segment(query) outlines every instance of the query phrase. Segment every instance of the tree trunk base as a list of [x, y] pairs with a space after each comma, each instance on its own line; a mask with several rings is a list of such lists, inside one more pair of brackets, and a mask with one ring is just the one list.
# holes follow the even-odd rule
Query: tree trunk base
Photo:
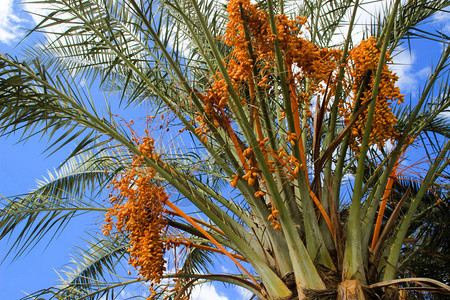
[[348, 281], [341, 282], [338, 287], [338, 295], [337, 299], [340, 300], [364, 300], [366, 299], [363, 292], [363, 289], [359, 280], [346, 280]]

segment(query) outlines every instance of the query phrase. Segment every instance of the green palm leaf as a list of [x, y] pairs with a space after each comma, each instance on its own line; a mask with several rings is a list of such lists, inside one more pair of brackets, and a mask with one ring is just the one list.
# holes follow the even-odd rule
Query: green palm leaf
[[126, 258], [129, 245], [126, 237], [122, 236], [115, 238], [106, 238], [103, 236], [90, 235], [90, 241], [86, 241], [86, 245], [73, 254], [71, 263], [62, 271], [60, 284], [57, 286], [41, 290], [29, 295], [22, 299], [36, 299], [44, 296], [50, 299], [99, 299], [103, 297], [107, 297], [113, 299], [123, 290], [129, 285], [143, 285], [140, 281], [135, 279], [125, 278], [126, 274]]

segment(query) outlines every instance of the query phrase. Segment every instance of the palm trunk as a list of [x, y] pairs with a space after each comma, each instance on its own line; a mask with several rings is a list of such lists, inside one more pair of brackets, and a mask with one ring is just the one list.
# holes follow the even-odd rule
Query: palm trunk
[[362, 300], [366, 299], [363, 292], [362, 286], [359, 280], [348, 280], [339, 284], [338, 289], [338, 294], [337, 299], [340, 300]]

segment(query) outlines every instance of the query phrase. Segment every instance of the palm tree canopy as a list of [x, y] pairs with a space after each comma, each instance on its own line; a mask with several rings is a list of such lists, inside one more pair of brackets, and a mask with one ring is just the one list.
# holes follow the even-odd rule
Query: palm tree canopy
[[[21, 59], [0, 53], [0, 131], [3, 137], [19, 131], [24, 139], [37, 135], [49, 136], [51, 152], [75, 145], [63, 165], [40, 182], [36, 190], [11, 199], [3, 198], [0, 214], [0, 238], [15, 237], [8, 254], [16, 258], [34, 247], [44, 235], [58, 235], [73, 218], [81, 214], [102, 214], [105, 222], [74, 255], [72, 265], [63, 272], [61, 284], [32, 294], [27, 299], [49, 296], [58, 299], [112, 299], [123, 289], [146, 286], [150, 299], [188, 299], [194, 286], [215, 280], [245, 288], [260, 299], [374, 298], [399, 292], [390, 286], [450, 294], [447, 272], [435, 276], [422, 268], [421, 274], [435, 279], [407, 279], [427, 260], [422, 254], [434, 248], [433, 264], [447, 255], [448, 188], [450, 135], [448, 74], [449, 38], [443, 33], [424, 32], [419, 25], [437, 13], [448, 13], [449, 1], [390, 1], [362, 27], [357, 16], [369, 4], [358, 1], [210, 1], [188, 0], [164, 1], [49, 0], [29, 2], [46, 8], [38, 25], [31, 32], [45, 33], [45, 41], [27, 48]], [[417, 94], [401, 91], [391, 65], [398, 50], [414, 38], [442, 43], [442, 54]], [[104, 108], [90, 96], [89, 84], [118, 97], [123, 110], [138, 107], [148, 112], [142, 120], [126, 120], [112, 113], [108, 100]], [[238, 271], [228, 275], [210, 267], [217, 256], [232, 261]], [[136, 269], [136, 276], [126, 273], [122, 266], [128, 263]], [[87, 87], [76, 85], [79, 77], [88, 83]], [[416, 286], [421, 282], [432, 282], [432, 286]]]

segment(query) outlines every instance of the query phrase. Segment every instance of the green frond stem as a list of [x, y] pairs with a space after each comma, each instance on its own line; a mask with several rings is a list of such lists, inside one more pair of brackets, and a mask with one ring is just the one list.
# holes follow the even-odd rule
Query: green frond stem
[[[172, 172], [178, 173], [177, 175], [184, 178], [185, 181], [191, 182], [193, 186], [199, 187], [203, 192], [212, 197], [231, 211], [237, 216], [248, 226], [256, 233], [260, 232], [248, 215], [248, 213], [234, 203], [226, 199], [221, 195], [217, 193], [209, 187], [205, 185], [192, 176], [188, 176], [183, 173], [179, 173], [176, 169], [172, 169]], [[246, 200], [253, 199], [253, 201], [249, 201], [249, 205], [254, 208], [257, 207], [254, 211], [263, 215], [262, 219], [266, 220], [268, 214], [267, 210], [263, 204], [254, 197], [254, 191], [245, 183], [241, 179], [238, 183], [237, 188], [243, 193], [247, 195]], [[223, 169], [227, 172], [227, 175], [231, 177], [232, 174], [235, 174], [230, 170], [226, 164]]]
[[[275, 268], [279, 268], [281, 274], [286, 274], [292, 271], [292, 265], [290, 259], [286, 240], [284, 238], [281, 234], [270, 225], [270, 221], [267, 219], [270, 215], [269, 211], [265, 205], [262, 201], [257, 201], [255, 197], [254, 202], [256, 205], [249, 204], [252, 208], [254, 212], [261, 216], [258, 222], [264, 225], [264, 229], [261, 231], [262, 236], [258, 236], [261, 230], [254, 231], [255, 235], [257, 235], [260, 240], [262, 244], [260, 247], [273, 249], [274, 260], [278, 263], [274, 264], [268, 264]], [[249, 190], [246, 195], [246, 197], [254, 197], [254, 195], [250, 189], [249, 185], [245, 181], [240, 179], [237, 184], [238, 189], [240, 186], [242, 190]], [[264, 255], [264, 258], [267, 259], [267, 255]], [[268, 261], [272, 261], [271, 257]]]
[[[194, 185], [202, 188], [204, 192], [212, 197], [229, 209], [237, 216], [248, 226], [254, 231], [257, 232], [259, 231], [252, 220], [250, 218], [247, 212], [240, 207], [233, 203], [227, 200], [221, 195], [217, 193], [209, 187], [205, 185], [192, 176], [185, 178]], [[243, 194], [247, 195], [245, 198], [246, 200], [252, 208], [252, 209], [262, 220], [266, 220], [268, 215], [268, 211], [263, 203], [254, 197], [254, 190], [247, 183], [240, 179], [237, 184], [238, 190]], [[222, 162], [220, 157], [219, 164], [226, 173], [231, 178], [235, 173], [229, 169], [229, 166]], [[218, 153], [214, 152], [210, 152], [215, 156]], [[243, 173], [239, 175], [241, 179], [243, 174]], [[180, 176], [185, 176], [184, 174], [180, 174]]]
[[[240, 191], [247, 195], [246, 198], [254, 212], [258, 213], [261, 217], [262, 222], [266, 224], [266, 230], [261, 230], [256, 227], [253, 221], [249, 219], [246, 212], [242, 212], [242, 209], [238, 207], [233, 203], [228, 201], [211, 189], [191, 176], [186, 177], [186, 174], [177, 174], [181, 177], [185, 177], [186, 181], [192, 182], [193, 186], [196, 186], [202, 189], [202, 191], [216, 199], [223, 205], [232, 211], [237, 216], [243, 220], [263, 242], [266, 238], [265, 233], [269, 233], [271, 236], [271, 241], [278, 241], [275, 243], [261, 247], [264, 245], [258, 246], [257, 244], [253, 245], [253, 250], [260, 250], [259, 256], [263, 257], [268, 261], [269, 265], [273, 265], [271, 257], [265, 252], [266, 247], [272, 247], [278, 251], [274, 251], [276, 259], [280, 264], [281, 270], [287, 273], [290, 269], [289, 261], [282, 258], [287, 256], [286, 249], [285, 242], [268, 223], [267, 218], [269, 213], [265, 205], [254, 197], [254, 192], [248, 184], [242, 180], [239, 180], [237, 186]], [[201, 209], [205, 210], [209, 205], [200, 204], [200, 206], [196, 205]], [[172, 172], [178, 173], [177, 170], [172, 169]], [[253, 201], [248, 201], [249, 199], [253, 199]], [[238, 232], [241, 230], [234, 229]], [[249, 233], [243, 232], [247, 235]]]
[[[307, 162], [305, 153], [306, 143], [306, 131], [301, 129], [298, 103], [292, 98], [290, 93], [295, 93], [295, 87], [291, 83], [288, 88], [288, 98], [284, 98], [283, 94], [284, 104], [287, 108], [286, 111], [289, 129], [299, 137], [294, 141], [295, 145], [292, 147], [295, 158], [299, 159], [301, 165], [297, 174], [297, 178], [301, 172], [304, 177], [303, 183], [298, 182], [294, 189], [294, 193], [299, 197], [299, 201], [305, 201], [305, 196], [304, 183], [310, 191], [310, 184], [308, 174]], [[291, 219], [295, 226], [302, 226], [302, 216], [299, 207], [295, 201], [290, 201], [287, 203]], [[284, 62], [281, 62], [279, 73], [281, 80], [281, 86], [283, 86], [283, 80], [286, 81], [286, 76], [282, 75], [286, 73]], [[292, 192], [290, 187], [285, 187], [286, 193], [289, 197], [285, 199], [292, 199], [291, 197]], [[311, 254], [312, 253], [316, 253], [315, 246], [310, 246], [308, 246], [308, 250], [311, 256], [316, 254]], [[305, 109], [303, 109], [304, 114], [303, 123], [303, 128], [306, 129], [306, 120]], [[287, 76], [292, 79], [292, 70], [287, 70]], [[307, 89], [309, 89], [309, 83], [307, 83]], [[277, 63], [283, 60], [277, 60]], [[294, 127], [291, 126], [293, 121]], [[309, 238], [307, 234], [307, 242]], [[278, 40], [275, 41], [278, 45]]]
[[[248, 211], [246, 211], [241, 207], [232, 201], [225, 199], [222, 195], [218, 193], [208, 186], [196, 179], [195, 177], [186, 175], [182, 173], [175, 169], [172, 169], [173, 172], [177, 173], [177, 175], [184, 178], [184, 179], [192, 184], [192, 186], [195, 186], [201, 189], [205, 194], [210, 196], [232, 212], [234, 214], [240, 218], [246, 225], [252, 228], [253, 222]], [[257, 202], [256, 200], [253, 202]]]
[[[382, 218], [383, 201], [387, 201], [387, 198], [392, 188], [395, 173], [398, 166], [400, 157], [405, 150], [403, 146], [407, 137], [402, 137], [397, 141], [397, 145], [388, 157], [389, 159], [385, 168], [380, 178], [377, 180], [375, 185], [371, 191], [365, 202], [364, 210], [361, 210], [361, 231], [362, 245], [369, 245], [370, 239], [375, 221], [376, 211], [380, 203], [380, 212], [381, 218], [379, 222], [381, 222]], [[366, 267], [368, 266], [368, 257], [369, 249], [368, 246], [362, 248], [363, 257], [364, 257], [363, 261]], [[373, 236], [375, 237], [377, 233], [376, 227], [382, 226], [376, 224]]]
[[[390, 156], [390, 160], [385, 170], [382, 175], [381, 179], [378, 181], [379, 185], [377, 185], [377, 191], [374, 196], [370, 195], [367, 200], [365, 217], [363, 221], [363, 240], [368, 241], [371, 229], [376, 208], [376, 203], [377, 199], [381, 199], [382, 189], [378, 189], [378, 186], [384, 187], [388, 179], [388, 173], [394, 166], [394, 159], [398, 159], [402, 148], [406, 138], [409, 138], [409, 136], [402, 136], [399, 141], [397, 145], [392, 152]], [[410, 134], [415, 135], [421, 132], [424, 128], [428, 120], [422, 121], [420, 125], [413, 129], [415, 133], [411, 132], [412, 130], [412, 125], [420, 110], [416, 108], [413, 113], [409, 116], [409, 120], [405, 128], [405, 132], [410, 132]], [[427, 97], [426, 93], [429, 93], [443, 66], [441, 60], [436, 69], [421, 97], [420, 103], [424, 101]], [[447, 56], [448, 58], [449, 51], [446, 51], [443, 56], [444, 62]], [[436, 117], [439, 112], [437, 111], [432, 114], [433, 117]], [[421, 107], [421, 104], [417, 105]]]
[[[282, 200], [277, 197], [273, 197], [276, 207], [279, 211], [279, 216], [288, 244], [289, 252], [293, 266], [296, 282], [298, 289], [299, 295], [303, 294], [302, 288], [322, 289], [325, 287], [311, 259], [311, 257], [297, 233], [293, 223], [288, 214]], [[293, 113], [291, 109], [291, 103], [289, 93], [289, 88], [286, 81], [286, 75], [279, 45], [278, 38], [274, 42], [276, 59], [281, 82], [281, 87], [287, 116], [288, 124], [290, 131], [295, 133], [295, 126], [293, 123]], [[306, 182], [303, 172], [298, 172], [297, 179], [301, 189], [301, 197], [303, 205], [309, 201], [310, 205], [304, 208], [305, 221], [313, 217], [316, 222], [317, 232], [319, 229], [317, 219], [314, 212], [308, 215], [305, 212], [312, 207]], [[277, 32], [273, 7], [273, 2], [269, 0], [268, 6], [270, 25], [273, 34], [277, 37]], [[307, 240], [308, 246], [317, 240], [321, 241], [321, 233], [313, 237], [314, 241]], [[301, 161], [300, 153], [298, 147], [293, 147], [296, 158]], [[305, 230], [311, 230], [314, 228], [309, 228], [309, 224], [305, 223]], [[316, 249], [323, 249], [327, 247], [315, 247]], [[296, 134], [300, 135], [300, 131]], [[316, 251], [313, 255], [316, 255]]]
[[322, 0], [319, 0], [317, 3], [317, 12], [314, 13], [315, 19], [313, 23], [312, 22], [314, 29], [312, 33], [311, 40], [311, 41], [316, 44], [317, 44], [316, 39], [317, 34], [320, 29], [319, 26], [319, 18], [322, 17], [323, 17], [320, 12], [322, 8]]
[[[269, 213], [265, 205], [263, 205], [261, 201], [252, 201], [252, 203], [261, 203], [261, 205], [257, 205], [257, 210], [259, 210], [259, 214], [266, 225], [267, 230], [274, 233], [271, 234], [271, 240], [275, 242], [276, 245], [280, 245], [275, 248], [274, 255], [277, 262], [276, 268], [279, 268], [281, 274], [286, 274], [292, 271], [292, 264], [288, 255], [286, 242], [272, 227], [267, 220]], [[272, 149], [278, 149], [279, 147], [276, 143], [277, 139], [274, 133], [272, 119], [269, 115], [268, 109], [266, 105], [265, 98], [259, 96], [261, 95], [258, 85], [254, 82], [256, 101], [261, 105], [261, 109], [263, 113], [263, 120], [265, 125], [265, 131], [266, 135], [269, 139]], [[283, 185], [280, 179], [275, 179], [279, 190], [286, 194], [286, 199], [294, 199], [294, 196], [289, 185]], [[298, 219], [300, 213], [297, 206], [294, 201], [290, 201], [289, 204], [292, 217]], [[277, 168], [279, 178], [282, 178], [281, 168]], [[254, 66], [253, 71], [254, 78], [258, 77]], [[250, 43], [249, 46], [250, 57], [252, 52]], [[244, 187], [248, 185], [243, 182]], [[278, 161], [274, 162], [278, 165]], [[261, 141], [264, 138], [260, 137]], [[246, 34], [248, 34], [246, 27]], [[265, 158], [266, 162], [267, 158]]]
[[395, 236], [395, 240], [389, 250], [389, 255], [387, 260], [383, 277], [383, 281], [394, 280], [397, 272], [397, 266], [399, 259], [402, 246], [411, 222], [424, 195], [433, 181], [436, 177], [436, 171], [442, 163], [441, 169], [449, 164], [450, 160], [448, 157], [448, 152], [450, 148], [450, 141], [447, 142], [429, 169], [417, 193], [412, 201], [406, 214], [400, 221], [400, 227]]
[[[307, 166], [303, 148], [301, 144], [303, 139], [297, 139], [293, 148], [294, 157], [302, 163], [304, 172], [297, 172], [297, 187], [299, 191], [303, 207], [302, 206], [306, 236], [306, 243], [309, 255], [313, 260], [317, 256], [319, 262], [331, 269], [335, 268], [324, 242], [322, 233], [320, 230], [317, 218], [314, 209], [308, 188], [309, 182], [306, 173]], [[300, 137], [302, 133], [300, 128], [300, 120], [297, 105], [292, 102], [286, 77], [289, 71], [285, 68], [278, 39], [276, 38], [274, 41], [275, 52], [278, 74], [279, 75], [285, 110], [289, 131]], [[273, 3], [269, 0], [268, 5], [269, 18], [272, 34], [277, 35], [276, 22], [273, 10]], [[282, 216], [282, 211], [276, 206], [280, 211], [280, 216]], [[290, 219], [288, 223], [293, 223]], [[286, 226], [282, 224], [284, 229]]]
[[[247, 244], [242, 240], [234, 238], [231, 234], [226, 232], [227, 236], [239, 247], [246, 259], [250, 262], [261, 277], [261, 279], [270, 294], [279, 296], [282, 299], [289, 296], [291, 293], [289, 290], [281, 280], [262, 260], [260, 256], [248, 252], [248, 247], [242, 247]], [[206, 237], [226, 255], [254, 282], [256, 286], [260, 286], [251, 275], [238, 261], [225, 250], [221, 244], [216, 241], [213, 237], [197, 224], [187, 215], [181, 210], [169, 201], [167, 201], [167, 205], [179, 214]]]
[[165, 205], [167, 205], [179, 215], [187, 221], [198, 230], [214, 244], [225, 255], [231, 259], [235, 265], [245, 273], [257, 287], [261, 288], [257, 281], [253, 278], [251, 274], [238, 262], [234, 256], [230, 253], [219, 243], [207, 232], [196, 222], [190, 217], [175, 205], [167, 199]]
[[[381, 184], [381, 181], [379, 180], [386, 168], [389, 169], [387, 166], [391, 159], [394, 153], [395, 147], [394, 150], [382, 160], [372, 174], [367, 180], [363, 188], [363, 194], [366, 194], [370, 189], [374, 190], [373, 188]], [[361, 212], [361, 221], [368, 219], [367, 214], [368, 209], [374, 205], [372, 201], [376, 201], [374, 196], [374, 192], [371, 191], [369, 195], [362, 205]], [[397, 142], [397, 145], [405, 143], [403, 142]], [[398, 141], [402, 141], [401, 139]]]
[[[191, 185], [187, 185], [175, 179], [170, 178], [169, 182], [175, 187], [196, 206], [212, 220], [216, 226], [224, 232], [227, 237], [241, 247], [248, 248], [247, 252], [257, 252], [252, 255], [258, 255], [262, 257], [266, 256], [264, 249], [261, 248], [250, 233], [240, 224], [235, 221], [231, 216], [226, 213], [209, 199], [205, 197], [202, 191], [200, 191]], [[244, 253], [245, 249], [238, 248]], [[244, 243], [238, 243], [236, 242], [247, 241]]]
[[[300, 154], [301, 160], [304, 165], [303, 167], [305, 175], [305, 179], [309, 187], [310, 183], [309, 175], [307, 171], [308, 165], [307, 167], [307, 162], [305, 153], [305, 149], [307, 149], [307, 137], [308, 119], [306, 107], [306, 101], [303, 101], [302, 114], [302, 123], [301, 130], [299, 126], [300, 122], [297, 118], [298, 109], [297, 105], [294, 101], [294, 99], [290, 99], [291, 105], [291, 110], [293, 111], [294, 123], [298, 128], [298, 134], [300, 138], [298, 142], [298, 146]], [[311, 81], [308, 77], [306, 80], [306, 89], [305, 87], [306, 92], [309, 92], [311, 87]], [[292, 71], [288, 69], [289, 76], [291, 77]], [[295, 90], [295, 87], [291, 86], [290, 89]]]
[[378, 266], [381, 257], [380, 253], [389, 245], [386, 241], [394, 226], [400, 214], [402, 208], [405, 203], [409, 198], [410, 194], [410, 189], [408, 189], [397, 204], [394, 210], [385, 225], [383, 230], [372, 251], [372, 254], [374, 258], [373, 262], [375, 266]]
[[[345, 161], [349, 144], [351, 127], [356, 121], [359, 115], [363, 113], [370, 103], [370, 100], [361, 105], [361, 98], [363, 94], [367, 89], [367, 85], [371, 74], [368, 70], [362, 80], [355, 99], [355, 104], [352, 111], [350, 121], [339, 134], [331, 143], [327, 148], [319, 159], [318, 165], [320, 166], [328, 162], [333, 152], [340, 146], [337, 162], [333, 176], [333, 183], [331, 196], [335, 204], [335, 208], [338, 208], [341, 184], [342, 179], [344, 172]], [[351, 159], [351, 161], [357, 160], [356, 156]]]
[[[186, 178], [186, 181], [192, 182], [194, 186], [200, 187], [204, 192], [212, 197], [231, 211], [242, 220], [243, 220], [246, 225], [250, 227], [252, 231], [262, 243], [262, 249], [272, 248], [274, 253], [275, 258], [279, 264], [277, 265], [280, 269], [281, 273], [285, 274], [291, 271], [291, 265], [289, 261], [285, 240], [270, 226], [270, 222], [268, 220], [269, 212], [265, 204], [254, 196], [254, 189], [248, 185], [246, 181], [242, 179], [242, 173], [236, 186], [243, 195], [246, 195], [245, 199], [253, 211], [260, 218], [259, 222], [266, 225], [263, 229], [256, 226], [253, 220], [248, 216], [248, 212], [241, 210], [243, 209], [232, 202], [225, 199], [207, 186], [190, 176]], [[271, 261], [273, 260], [268, 257], [267, 253], [263, 251], [264, 257]], [[178, 175], [183, 176], [183, 174]]]
[[[339, 154], [333, 176], [333, 181], [331, 197], [332, 201], [334, 201], [334, 214], [331, 214], [331, 206], [330, 209], [330, 213], [334, 221], [334, 228], [337, 230], [340, 225], [339, 221], [339, 217], [337, 213], [339, 207], [341, 184], [345, 169], [344, 169], [350, 138], [350, 131], [351, 127], [356, 121], [358, 117], [368, 106], [369, 102], [367, 102], [361, 105], [361, 97], [366, 90], [368, 81], [371, 73], [368, 70], [362, 80], [355, 99], [355, 104], [352, 111], [350, 121], [337, 137], [333, 141], [322, 156], [327, 160], [327, 153], [328, 151], [330, 156], [339, 143], [340, 145]], [[352, 165], [358, 157], [354, 156], [347, 165], [348, 166]]]
[[[286, 126], [286, 122], [280, 122], [278, 123], [280, 134], [280, 138], [278, 142], [280, 146], [284, 149], [287, 149], [288, 147], [287, 145], [288, 143], [286, 139], [281, 138], [282, 134], [283, 133], [287, 133], [285, 132], [289, 131]], [[279, 89], [280, 91], [277, 80], [274, 83], [274, 91], [275, 99], [279, 99], [281, 95], [279, 93]], [[281, 110], [279, 109], [277, 109], [277, 116], [276, 114], [277, 120], [281, 120], [283, 118], [281, 114]], [[272, 149], [278, 149], [276, 147]]]
[[[338, 105], [341, 100], [342, 87], [342, 83], [344, 79], [345, 65], [347, 61], [348, 55], [348, 50], [353, 32], [353, 28], [356, 16], [359, 6], [359, 0], [356, 0], [354, 6], [352, 14], [350, 20], [349, 26], [342, 53], [342, 57], [340, 61], [334, 98], [334, 101], [331, 109], [329, 122], [327, 135], [325, 139], [324, 143], [322, 147], [324, 149], [328, 147], [334, 139], [336, 130], [336, 122], [338, 114]], [[332, 170], [332, 166], [331, 159], [328, 159], [325, 167], [324, 176], [324, 184], [332, 186], [331, 178]], [[328, 187], [323, 189], [322, 200], [328, 205], [329, 203], [328, 199], [332, 193]], [[339, 207], [339, 199], [333, 198], [334, 203]], [[332, 153], [329, 154], [331, 157]]]
[[[412, 222], [418, 220], [428, 213], [435, 207], [441, 204], [438, 202], [435, 203], [424, 210], [417, 214], [413, 217]], [[446, 165], [445, 163], [440, 166], [435, 173], [435, 177], [437, 177], [445, 171], [447, 164]], [[434, 179], [433, 182], [431, 183], [434, 183]], [[450, 162], [449, 163], [450, 165]]]
[[[230, 94], [232, 101], [230, 104], [235, 113], [237, 118], [237, 122], [250, 146], [253, 150], [256, 158], [259, 164], [259, 166], [266, 180], [270, 195], [274, 198], [275, 205], [278, 207], [284, 205], [274, 180], [273, 176], [268, 167], [263, 154], [253, 133], [253, 130], [246, 120], [248, 120], [248, 116], [244, 112], [241, 102], [234, 88], [226, 68], [223, 63], [223, 59], [216, 46], [213, 38], [207, 27], [204, 19], [195, 0], [190, 0], [199, 18], [202, 27], [209, 43], [214, 56], [225, 81], [228, 86], [228, 90]], [[287, 288], [280, 297], [287, 297], [291, 293]], [[271, 285], [268, 289], [276, 288], [274, 287], [272, 282]], [[281, 209], [280, 212], [280, 219], [284, 219], [281, 216]], [[292, 230], [293, 228], [292, 223], [290, 222]], [[283, 213], [288, 213], [285, 209]], [[275, 290], [271, 291], [268, 293], [275, 292]]]
[[361, 145], [355, 179], [353, 196], [349, 213], [349, 217], [347, 225], [347, 238], [345, 247], [344, 264], [344, 278], [349, 279], [358, 279], [365, 282], [365, 273], [361, 253], [361, 247], [367, 247], [361, 244], [360, 212], [362, 195], [362, 189], [364, 177], [364, 171], [372, 125], [373, 116], [374, 116], [376, 100], [378, 93], [382, 70], [385, 62], [385, 55], [387, 50], [390, 33], [392, 30], [398, 7], [400, 1], [397, 0], [394, 5], [389, 17], [388, 23], [386, 27], [385, 37], [381, 47], [377, 69], [374, 79], [374, 83], [369, 105], [363, 139]]
[[[265, 285], [269, 290], [277, 295], [283, 295], [288, 296], [290, 292], [278, 276], [266, 265], [262, 259], [262, 257], [267, 256], [263, 253], [260, 253], [262, 250], [251, 235], [239, 224], [227, 214], [206, 198], [192, 187], [185, 186], [183, 183], [175, 181], [168, 175], [170, 179], [169, 182], [175, 187], [214, 222], [236, 246], [242, 254], [255, 268], [260, 275]], [[153, 162], [146, 158], [150, 162], [152, 162], [152, 167], [160, 169], [158, 171], [162, 176], [166, 172], [165, 170], [156, 166]], [[206, 236], [204, 232], [197, 228], [199, 230]], [[181, 210], [177, 213], [183, 213]]]
[[[252, 69], [252, 72], [248, 81], [250, 100], [252, 107], [250, 108], [251, 112], [252, 122], [250, 122], [254, 124], [258, 140], [264, 140], [264, 136], [262, 132], [259, 111], [256, 104], [262, 103], [261, 98], [260, 100], [261, 93], [258, 86], [256, 82], [257, 74], [257, 68], [255, 64]], [[240, 5], [241, 18], [244, 22], [244, 34], [248, 45], [247, 49], [249, 58], [253, 61], [256, 61], [254, 56], [253, 49], [251, 45], [250, 35], [249, 30], [247, 24], [246, 17], [241, 3]]]
[[[285, 150], [287, 145], [283, 144], [284, 138], [277, 144], [278, 139], [274, 133], [274, 124], [272, 124], [272, 118], [269, 113], [265, 97], [259, 97], [258, 86], [255, 82], [256, 93], [258, 102], [261, 106], [266, 135], [269, 139], [269, 142], [272, 149], [279, 149], [281, 145]], [[276, 167], [278, 176], [275, 180], [279, 190], [283, 192], [286, 199], [297, 199], [296, 194], [295, 196], [290, 185], [282, 182], [283, 175], [281, 169]], [[278, 263], [277, 265], [281, 274], [286, 274], [292, 271], [292, 264], [289, 257], [288, 252], [281, 256], [276, 251], [275, 256]], [[300, 226], [301, 222], [301, 213], [297, 204], [296, 201], [289, 201], [288, 206], [291, 217], [295, 224]], [[285, 240], [279, 235], [275, 233], [275, 237], [277, 240], [277, 244], [281, 246], [284, 249], [288, 249]], [[254, 77], [256, 79], [256, 69], [253, 67]], [[280, 166], [278, 160], [275, 161], [276, 166]], [[272, 230], [272, 226], [269, 226], [269, 230]], [[251, 44], [249, 44], [249, 49], [251, 49]], [[265, 220], [267, 220], [266, 216]]]
[[[392, 177], [399, 163], [401, 155], [406, 151], [405, 146], [407, 136], [402, 136], [397, 142], [395, 147], [392, 151], [381, 163], [367, 182], [366, 185], [373, 184], [373, 180], [377, 180], [374, 187], [365, 201], [363, 209], [361, 210], [362, 230], [363, 241], [367, 242], [364, 245], [368, 243], [370, 238], [370, 234], [372, 231], [372, 227], [377, 208], [379, 204], [384, 198], [384, 194], [391, 190], [388, 188], [389, 182], [393, 180]], [[378, 179], [378, 174], [377, 174], [384, 165], [387, 165]], [[367, 187], [362, 190], [365, 191], [369, 188]]]
[[[302, 112], [303, 110], [302, 126], [300, 126], [300, 118], [299, 116], [298, 105], [293, 98], [288, 98], [288, 104], [290, 101], [290, 106], [292, 113], [293, 120], [296, 134], [298, 134], [299, 138], [296, 142], [297, 146], [295, 148], [296, 152], [298, 147], [298, 149], [300, 160], [303, 165], [304, 175], [306, 183], [310, 188], [310, 181], [308, 171], [307, 161], [306, 158], [305, 149], [307, 149], [307, 119], [308, 119], [306, 111], [306, 101], [303, 101], [303, 105]], [[306, 81], [306, 89], [307, 93], [310, 89], [311, 85], [309, 78]], [[289, 87], [290, 91], [294, 92], [296, 88], [292, 85]], [[292, 70], [288, 70], [289, 77], [292, 77]], [[285, 72], [282, 69], [281, 72]], [[289, 125], [289, 119], [288, 122]]]
[[[262, 129], [259, 123], [259, 116], [257, 108], [256, 110], [257, 105], [260, 105], [261, 105], [262, 115], [265, 127], [265, 131], [266, 135], [271, 143], [272, 149], [279, 149], [276, 145], [276, 135], [273, 130], [274, 126], [272, 123], [273, 118], [269, 114], [267, 104], [257, 83], [256, 80], [258, 77], [257, 68], [256, 64], [252, 67], [252, 72], [253, 78], [249, 78], [250, 92], [255, 95], [252, 97], [257, 104], [253, 104], [254, 116], [257, 128], [258, 134], [258, 139], [263, 141], [264, 137], [261, 131]], [[241, 4], [240, 6], [241, 10], [241, 17], [244, 22], [243, 24], [245, 37], [248, 44], [248, 51], [249, 57], [252, 61], [256, 61], [251, 41], [250, 31], [247, 24], [246, 17]]]

